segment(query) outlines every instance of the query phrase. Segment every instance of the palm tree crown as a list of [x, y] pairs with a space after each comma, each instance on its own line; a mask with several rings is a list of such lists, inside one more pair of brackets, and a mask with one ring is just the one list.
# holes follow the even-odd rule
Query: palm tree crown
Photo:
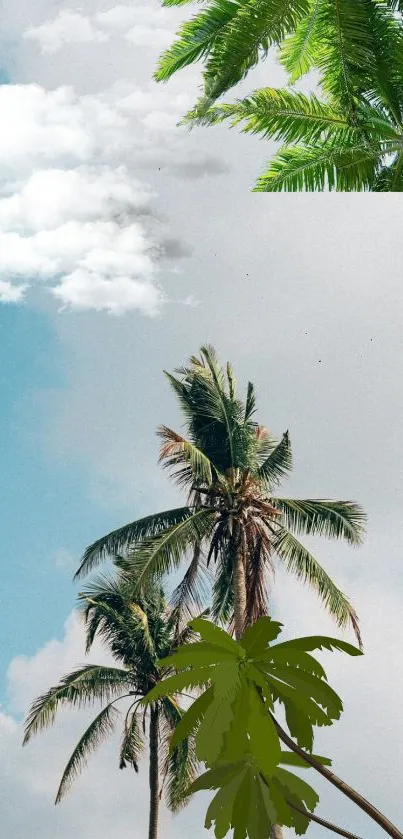
[[[85, 619], [87, 653], [97, 636], [102, 640], [117, 662], [117, 667], [90, 664], [79, 667], [34, 701], [26, 721], [24, 744], [40, 731], [54, 723], [58, 710], [65, 705], [82, 709], [100, 702], [103, 707], [84, 733], [74, 750], [65, 768], [56, 797], [56, 803], [60, 802], [75, 778], [85, 765], [89, 756], [115, 728], [120, 716], [116, 703], [126, 699], [123, 730], [119, 754], [119, 765], [121, 769], [131, 765], [137, 773], [140, 757], [145, 745], [146, 723], [147, 714], [140, 702], [161, 677], [156, 662], [171, 652], [190, 635], [190, 630], [177, 634], [177, 612], [168, 608], [162, 589], [158, 586], [148, 586], [147, 597], [140, 594], [123, 574], [118, 574], [116, 581], [103, 576], [94, 580], [78, 598]], [[166, 697], [151, 706], [149, 714], [150, 787], [150, 839], [156, 839], [158, 820], [158, 802], [164, 786], [167, 805], [174, 811], [182, 807], [184, 790], [194, 775], [196, 767], [191, 746], [187, 741], [184, 748], [168, 751], [171, 735], [183, 713], [175, 697]]]
[[361, 643], [356, 612], [348, 600], [317, 561], [298, 539], [300, 533], [344, 539], [354, 546], [361, 542], [365, 517], [361, 508], [353, 502], [310, 499], [287, 499], [274, 494], [279, 482], [288, 475], [292, 466], [291, 449], [288, 431], [277, 444], [267, 429], [255, 422], [256, 400], [253, 384], [249, 383], [245, 401], [237, 396], [234, 374], [230, 364], [223, 372], [211, 347], [203, 347], [199, 358], [193, 357], [188, 366], [167, 377], [178, 398], [186, 420], [187, 438], [164, 426], [158, 432], [162, 441], [160, 458], [178, 484], [188, 492], [187, 506], [151, 516], [132, 523], [100, 539], [87, 549], [77, 575], [86, 573], [106, 555], [124, 551], [127, 565], [141, 586], [164, 575], [187, 559], [188, 567], [182, 581], [174, 592], [173, 601], [177, 607], [192, 609], [201, 605], [200, 582], [211, 563], [215, 565], [212, 611], [213, 618], [227, 622], [235, 621], [236, 635], [268, 610], [267, 583], [275, 556], [300, 579], [309, 583], [318, 593], [330, 613], [341, 627], [351, 625]]

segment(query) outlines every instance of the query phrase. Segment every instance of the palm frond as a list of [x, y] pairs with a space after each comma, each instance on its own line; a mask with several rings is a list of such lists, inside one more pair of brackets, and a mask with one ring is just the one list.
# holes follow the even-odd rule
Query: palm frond
[[114, 729], [119, 713], [110, 703], [101, 711], [86, 730], [74, 750], [64, 770], [55, 801], [57, 805], [62, 799], [71, 786], [74, 780], [80, 773], [87, 764], [90, 754], [96, 750]]
[[192, 558], [181, 581], [176, 587], [172, 593], [170, 600], [172, 606], [177, 612], [179, 621], [183, 619], [189, 620], [196, 609], [198, 612], [205, 604], [208, 593], [210, 577], [199, 543], [195, 545]]
[[147, 580], [160, 578], [174, 568], [179, 566], [188, 551], [198, 545], [210, 534], [214, 524], [215, 516], [215, 511], [208, 508], [203, 508], [194, 512], [185, 519], [174, 525], [155, 537], [147, 540], [129, 552], [127, 557], [132, 573], [139, 584], [144, 585]]
[[177, 39], [160, 57], [155, 75], [156, 81], [166, 81], [177, 71], [203, 58], [210, 53], [221, 34], [231, 19], [239, 11], [239, 3], [232, 0], [210, 0], [209, 6], [184, 23], [177, 34]]
[[133, 686], [132, 675], [127, 671], [122, 669], [97, 665], [84, 665], [61, 679], [58, 685], [51, 687], [48, 691], [33, 702], [25, 722], [25, 734], [23, 742], [24, 745], [35, 735], [40, 731], [51, 726], [60, 707], [67, 705], [71, 707], [83, 708], [93, 704], [97, 701], [103, 702], [108, 700], [112, 697], [116, 699], [122, 694], [130, 691]]
[[299, 542], [297, 538], [284, 527], [279, 527], [276, 535], [272, 539], [273, 549], [284, 564], [287, 570], [294, 574], [297, 578], [309, 584], [316, 592], [324, 604], [327, 611], [341, 628], [351, 626], [361, 648], [362, 644], [357, 615], [348, 599], [336, 585], [310, 552]]
[[158, 435], [163, 441], [160, 451], [159, 462], [162, 462], [164, 467], [169, 469], [174, 479], [179, 486], [186, 486], [195, 484], [209, 485], [212, 481], [212, 465], [208, 457], [196, 446], [174, 431], [162, 425], [157, 432]]
[[239, 4], [237, 14], [231, 18], [221, 38], [207, 56], [204, 73], [205, 93], [207, 102], [211, 103], [243, 79], [258, 62], [260, 58], [264, 58], [271, 46], [280, 43], [288, 32], [292, 31], [309, 9], [309, 0], [247, 0]]
[[119, 768], [124, 769], [128, 764], [132, 766], [137, 773], [138, 771], [138, 766], [141, 754], [144, 748], [144, 739], [141, 733], [137, 708], [127, 713], [123, 735], [120, 748], [119, 759]]
[[294, 84], [299, 78], [310, 70], [314, 64], [315, 60], [315, 49], [317, 45], [319, 25], [319, 18], [318, 14], [322, 0], [310, 0], [310, 5], [308, 13], [302, 19], [298, 24], [294, 32], [287, 37], [283, 42], [279, 51], [279, 58], [288, 73], [290, 83]]
[[197, 121], [211, 125], [228, 119], [232, 127], [243, 123], [242, 131], [246, 133], [258, 134], [265, 138], [288, 143], [303, 142], [313, 144], [319, 139], [330, 134], [334, 136], [350, 131], [351, 127], [346, 117], [340, 109], [320, 100], [313, 94], [309, 95], [285, 89], [279, 89], [267, 87], [253, 92], [251, 95], [232, 104], [224, 104], [211, 109], [200, 117], [198, 110], [191, 112], [186, 121]]
[[383, 153], [382, 146], [374, 141], [369, 146], [357, 137], [355, 144], [343, 142], [337, 143], [321, 143], [314, 145], [284, 147], [273, 157], [267, 170], [261, 174], [253, 190], [260, 192], [332, 191], [353, 192], [370, 191], [376, 179], [378, 163]]
[[270, 490], [283, 479], [288, 476], [292, 468], [292, 453], [289, 434], [286, 430], [280, 442], [260, 465], [258, 471], [258, 478]]
[[362, 543], [366, 518], [365, 514], [361, 506], [351, 501], [336, 501], [316, 499], [309, 500], [276, 498], [275, 503], [282, 513], [282, 520], [287, 528], [296, 533], [303, 533], [308, 535], [321, 536], [332, 539], [344, 539], [352, 545], [358, 545]]
[[170, 510], [148, 516], [126, 525], [114, 531], [99, 539], [87, 548], [84, 554], [80, 565], [76, 573], [75, 578], [81, 577], [87, 574], [100, 562], [104, 559], [115, 556], [125, 551], [129, 546], [155, 535], [178, 523], [182, 522], [190, 516], [192, 512], [187, 506], [176, 509]]
[[360, 95], [368, 86], [368, 81], [376, 70], [375, 46], [370, 24], [372, 0], [321, 0], [317, 13], [317, 45], [315, 63], [321, 74], [321, 86], [324, 91], [340, 104], [340, 106], [347, 115], [353, 116], [359, 101]]
[[166, 724], [166, 729], [162, 731], [163, 737], [162, 741], [164, 762], [164, 773], [166, 777], [166, 785], [165, 794], [167, 805], [172, 812], [178, 812], [185, 804], [185, 794], [189, 786], [195, 779], [199, 765], [195, 755], [195, 747], [193, 738], [188, 738], [170, 750], [169, 745], [173, 732], [182, 718], [184, 712], [172, 698], [166, 696], [161, 703], [162, 709]]

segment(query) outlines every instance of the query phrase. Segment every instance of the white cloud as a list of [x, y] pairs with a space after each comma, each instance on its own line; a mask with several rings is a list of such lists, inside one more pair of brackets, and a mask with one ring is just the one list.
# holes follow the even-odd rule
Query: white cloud
[[106, 311], [111, 314], [118, 315], [137, 309], [150, 316], [154, 316], [158, 312], [162, 298], [159, 290], [154, 284], [137, 281], [127, 276], [116, 276], [112, 279], [87, 270], [79, 269], [64, 277], [58, 286], [53, 289], [54, 296], [65, 306], [80, 310], [87, 310]]
[[[130, 160], [131, 132], [135, 133], [137, 115], [125, 102], [120, 106], [121, 89], [108, 101], [106, 96], [77, 96], [70, 87], [48, 92], [37, 85], [0, 87], [0, 105], [4, 118], [4, 128], [0, 141], [0, 169], [7, 176], [0, 197], [0, 247], [2, 256], [0, 268], [0, 300], [19, 302], [29, 282], [43, 281], [62, 305], [78, 309], [102, 309], [116, 314], [137, 309], [148, 315], [155, 314], [162, 301], [162, 292], [154, 280], [159, 250], [151, 204], [153, 191], [134, 177]], [[122, 166], [120, 162], [126, 156], [128, 162]], [[9, 277], [16, 277], [14, 286]]]
[[12, 284], [9, 280], [0, 280], [0, 303], [18, 303], [22, 301], [24, 296], [25, 292], [27, 286], [25, 284], [21, 285]]
[[162, 49], [168, 46], [172, 41], [172, 34], [170, 30], [167, 30], [160, 27], [155, 27], [138, 24], [134, 26], [126, 33], [125, 38], [134, 45], [140, 47], [150, 45]]
[[103, 43], [110, 40], [110, 34], [122, 36], [139, 47], [164, 48], [171, 42], [174, 32], [172, 25], [172, 17], [166, 10], [145, 5], [136, 5], [132, 6], [118, 5], [93, 16], [85, 16], [80, 11], [68, 10], [60, 11], [56, 17], [36, 26], [29, 27], [23, 34], [24, 39], [36, 41], [40, 44], [42, 53], [47, 54], [55, 53], [67, 44], [97, 43]]
[[38, 41], [41, 47], [43, 53], [53, 53], [58, 51], [64, 44], [75, 43], [103, 42], [108, 41], [108, 35], [94, 27], [90, 19], [84, 16], [79, 12], [65, 10], [58, 13], [57, 17], [38, 26], [27, 29], [23, 35], [24, 38]]

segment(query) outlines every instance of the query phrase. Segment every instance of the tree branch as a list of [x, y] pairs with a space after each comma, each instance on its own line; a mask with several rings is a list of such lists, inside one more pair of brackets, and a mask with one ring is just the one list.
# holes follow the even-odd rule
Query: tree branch
[[351, 800], [376, 822], [380, 827], [394, 839], [403, 839], [403, 833], [399, 831], [397, 827], [373, 805], [359, 793], [332, 772], [325, 766], [316, 761], [311, 755], [298, 746], [282, 728], [272, 715], [271, 716], [281, 741], [291, 750], [297, 754], [309, 765], [317, 771]]

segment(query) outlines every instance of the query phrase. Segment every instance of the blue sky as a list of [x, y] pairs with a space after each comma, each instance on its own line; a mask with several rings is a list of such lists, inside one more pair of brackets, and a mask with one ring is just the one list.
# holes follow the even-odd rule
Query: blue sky
[[[0, 428], [2, 443], [0, 451], [0, 468], [2, 476], [1, 509], [2, 532], [1, 549], [2, 586], [1, 627], [3, 641], [0, 652], [1, 684], [4, 690], [6, 669], [11, 658], [22, 651], [30, 655], [55, 633], [60, 634], [66, 616], [71, 609], [75, 592], [71, 579], [74, 572], [74, 557], [78, 558], [88, 540], [108, 526], [108, 516], [87, 497], [82, 476], [74, 466], [54, 462], [46, 453], [43, 434], [44, 416], [40, 397], [42, 392], [66, 387], [63, 365], [57, 338], [47, 316], [27, 306], [15, 307], [8, 305], [1, 308], [0, 354], [2, 359]], [[61, 551], [71, 554], [72, 566], [63, 565]]]
[[[1, 490], [0, 808], [5, 832], [15, 839], [69, 839], [79, 830], [83, 839], [120, 835], [120, 839], [143, 839], [147, 817], [147, 776], [144, 768], [137, 779], [117, 771], [113, 745], [94, 760], [63, 807], [52, 808], [57, 776], [84, 724], [80, 715], [66, 715], [54, 731], [23, 752], [20, 723], [32, 699], [84, 659], [83, 630], [72, 613], [76, 589], [71, 580], [83, 548], [95, 538], [138, 515], [176, 503], [177, 497], [157, 466], [156, 426], [163, 422], [178, 428], [180, 417], [161, 371], [181, 364], [207, 340], [216, 344], [224, 361], [232, 359], [241, 383], [253, 377], [259, 397], [259, 417], [277, 435], [290, 428], [296, 470], [284, 492], [307, 497], [347, 497], [361, 501], [370, 516], [365, 546], [356, 552], [338, 544], [315, 543], [318, 557], [353, 601], [362, 619], [366, 655], [359, 665], [331, 655], [326, 663], [333, 684], [345, 700], [345, 714], [333, 732], [321, 732], [317, 749], [334, 754], [335, 768], [399, 823], [403, 823], [400, 788], [403, 745], [401, 653], [403, 452], [400, 419], [403, 413], [401, 196], [255, 196], [248, 190], [272, 147], [222, 127], [189, 133], [175, 126], [197, 93], [198, 75], [194, 70], [163, 87], [150, 81], [158, 51], [171, 37], [182, 12], [162, 10], [156, 0], [122, 5], [109, 0], [84, 0], [80, 11], [59, 0], [4, 0], [0, 18], [10, 84], [0, 86], [0, 226]], [[270, 604], [293, 634], [337, 632], [313, 594], [278, 569]], [[381, 831], [333, 793], [323, 789], [320, 814], [369, 839], [381, 839]], [[174, 823], [164, 814], [163, 839], [203, 839], [203, 804], [198, 800]], [[270, 59], [244, 83], [249, 87], [281, 81], [281, 72]], [[318, 839], [322, 832], [312, 827], [309, 836]]]

